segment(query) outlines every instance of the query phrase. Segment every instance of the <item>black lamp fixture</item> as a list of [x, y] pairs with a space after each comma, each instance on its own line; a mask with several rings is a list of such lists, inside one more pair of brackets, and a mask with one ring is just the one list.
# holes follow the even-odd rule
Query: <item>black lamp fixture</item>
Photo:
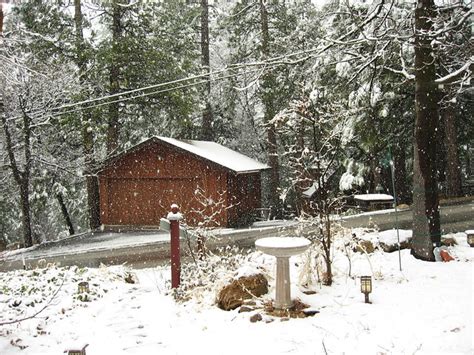
[[370, 303], [369, 298], [369, 293], [373, 292], [372, 291], [372, 281], [371, 276], [362, 276], [360, 277], [361, 283], [361, 292], [364, 293], [365, 297], [365, 303]]
[[78, 293], [88, 293], [89, 291], [89, 283], [85, 281], [78, 283]]
[[468, 230], [465, 232], [467, 235], [467, 243], [468, 243], [470, 247], [474, 247], [474, 230]]

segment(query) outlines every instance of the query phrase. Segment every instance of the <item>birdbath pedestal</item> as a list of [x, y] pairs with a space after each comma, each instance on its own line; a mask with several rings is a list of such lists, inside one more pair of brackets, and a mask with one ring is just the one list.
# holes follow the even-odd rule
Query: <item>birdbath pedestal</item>
[[299, 237], [270, 237], [259, 239], [255, 242], [256, 249], [266, 254], [275, 256], [277, 260], [276, 285], [276, 294], [274, 307], [278, 309], [288, 309], [292, 307], [290, 283], [289, 260], [291, 256], [297, 255], [302, 253], [309, 247], [311, 243], [308, 239]]

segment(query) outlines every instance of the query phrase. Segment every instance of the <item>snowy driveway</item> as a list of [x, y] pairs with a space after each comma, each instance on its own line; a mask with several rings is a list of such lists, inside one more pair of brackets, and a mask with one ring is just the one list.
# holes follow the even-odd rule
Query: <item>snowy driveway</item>
[[[136, 266], [150, 266], [155, 265], [169, 258], [169, 233], [158, 230], [148, 231], [96, 232], [86, 233], [61, 240], [36, 246], [23, 251], [9, 252], [0, 255], [0, 272], [22, 268], [24, 258], [27, 268], [35, 268], [39, 260], [44, 260], [48, 263], [53, 262], [58, 263], [63, 266], [70, 265], [97, 267], [101, 264], [109, 265], [127, 263]], [[250, 246], [258, 238], [266, 236], [284, 236], [292, 233], [297, 223], [288, 221], [267, 221], [255, 223], [251, 228], [241, 229], [223, 229], [215, 231], [215, 236], [207, 241], [206, 246], [212, 249], [228, 245], [238, 245], [242, 247]], [[181, 251], [186, 254], [187, 245], [185, 240], [181, 240]]]
[[[473, 228], [474, 218], [474, 201], [469, 201], [457, 204], [447, 205], [441, 205], [440, 210], [441, 224], [442, 232], [447, 233], [467, 230]], [[375, 225], [381, 230], [395, 228], [395, 211], [393, 209], [362, 213], [342, 218], [342, 225], [347, 228], [366, 227], [370, 225]], [[399, 228], [408, 229], [412, 229], [412, 219], [413, 211], [409, 209], [398, 210], [398, 216]]]

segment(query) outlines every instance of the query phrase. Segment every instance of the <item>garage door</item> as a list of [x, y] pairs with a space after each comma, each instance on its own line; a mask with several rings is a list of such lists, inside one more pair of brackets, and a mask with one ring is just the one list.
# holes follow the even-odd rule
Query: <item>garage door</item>
[[166, 217], [170, 209], [171, 203], [177, 203], [181, 205], [183, 201], [189, 200], [193, 197], [195, 188], [199, 183], [199, 179], [182, 178], [184, 179], [108, 179], [108, 207], [110, 224], [117, 225], [158, 225], [160, 218]]

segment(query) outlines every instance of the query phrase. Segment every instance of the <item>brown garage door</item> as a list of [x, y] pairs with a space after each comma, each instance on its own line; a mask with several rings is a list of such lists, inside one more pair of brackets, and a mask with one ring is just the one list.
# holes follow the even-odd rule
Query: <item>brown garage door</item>
[[182, 178], [184, 179], [108, 179], [108, 197], [109, 219], [111, 224], [120, 225], [158, 225], [160, 218], [165, 217], [169, 211], [171, 203], [176, 203], [180, 204], [192, 198], [196, 187], [199, 183], [199, 179]]

